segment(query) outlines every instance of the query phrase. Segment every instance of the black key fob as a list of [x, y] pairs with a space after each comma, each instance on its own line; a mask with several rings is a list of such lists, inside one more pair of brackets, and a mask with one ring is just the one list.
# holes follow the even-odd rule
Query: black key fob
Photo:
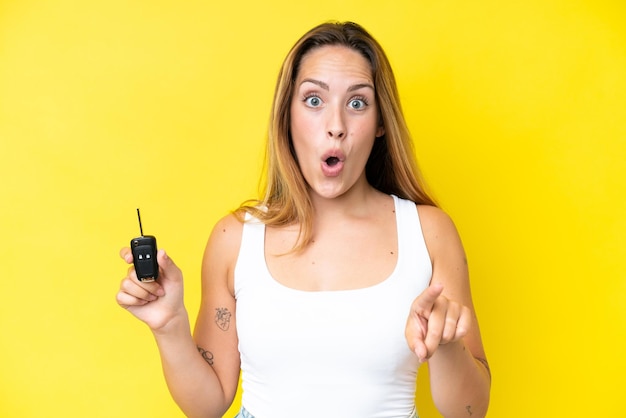
[[130, 243], [133, 257], [133, 261], [138, 279], [144, 282], [150, 282], [156, 280], [158, 276], [157, 249], [156, 238], [150, 235], [146, 236], [143, 236], [132, 239]]
[[132, 252], [134, 265], [138, 280], [145, 282], [150, 282], [155, 281], [158, 277], [157, 247], [156, 238], [150, 235], [143, 235], [142, 224], [139, 209], [137, 209], [137, 213], [139, 222], [141, 237], [133, 238], [130, 242], [130, 247]]

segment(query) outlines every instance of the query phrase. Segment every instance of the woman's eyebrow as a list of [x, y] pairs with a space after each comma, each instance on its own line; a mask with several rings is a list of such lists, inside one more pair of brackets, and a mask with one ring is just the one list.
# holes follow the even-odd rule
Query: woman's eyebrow
[[349, 87], [348, 90], [350, 92], [364, 88], [369, 88], [373, 90], [375, 90], [373, 85], [369, 83], [358, 83], [360, 84], [356, 84]]
[[308, 78], [307, 78], [303, 80], [302, 81], [300, 84], [301, 85], [307, 82], [312, 83], [319, 86], [321, 88], [325, 90], [329, 90], [329, 85], [326, 83], [322, 81], [314, 79]]
[[[330, 88], [328, 84], [320, 80], [313, 79], [309, 78], [302, 80], [301, 85], [307, 82], [312, 83], [327, 91], [331, 89]], [[364, 88], [369, 88], [373, 90], [375, 90], [373, 85], [370, 83], [359, 83], [353, 85], [349, 87], [347, 91], [350, 92]]]

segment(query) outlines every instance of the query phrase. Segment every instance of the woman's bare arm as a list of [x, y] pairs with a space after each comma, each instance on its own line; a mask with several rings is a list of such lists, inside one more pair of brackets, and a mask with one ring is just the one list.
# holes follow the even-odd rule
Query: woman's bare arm
[[471, 295], [467, 262], [462, 244], [452, 220], [440, 209], [427, 206], [419, 206], [419, 213], [426, 242], [433, 266], [433, 274], [430, 287], [419, 296], [414, 303], [407, 327], [407, 339], [415, 341], [415, 348], [424, 361], [428, 360], [433, 400], [441, 414], [447, 418], [462, 417], [484, 417], [488, 408], [491, 378]]

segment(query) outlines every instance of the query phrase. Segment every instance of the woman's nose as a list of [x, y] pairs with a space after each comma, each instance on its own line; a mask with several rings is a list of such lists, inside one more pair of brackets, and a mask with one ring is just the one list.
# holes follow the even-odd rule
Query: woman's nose
[[346, 130], [343, 112], [342, 109], [337, 108], [333, 109], [329, 109], [329, 114], [327, 122], [327, 136], [330, 138], [339, 139], [343, 139]]

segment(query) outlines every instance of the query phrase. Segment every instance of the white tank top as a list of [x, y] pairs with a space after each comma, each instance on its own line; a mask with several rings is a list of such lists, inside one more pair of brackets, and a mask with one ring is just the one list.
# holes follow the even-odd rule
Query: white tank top
[[398, 255], [396, 267], [390, 276], [380, 283], [370, 287], [353, 290], [331, 291], [301, 291], [286, 287], [273, 279], [268, 270], [264, 256], [265, 226], [255, 219], [244, 224], [240, 251], [235, 269], [236, 320], [241, 360], [243, 394], [241, 403], [256, 418], [351, 418], [407, 418], [413, 412], [418, 361], [407, 345], [404, 331], [411, 303], [429, 285], [432, 270], [415, 203], [393, 196], [396, 209], [396, 221], [398, 237]]

